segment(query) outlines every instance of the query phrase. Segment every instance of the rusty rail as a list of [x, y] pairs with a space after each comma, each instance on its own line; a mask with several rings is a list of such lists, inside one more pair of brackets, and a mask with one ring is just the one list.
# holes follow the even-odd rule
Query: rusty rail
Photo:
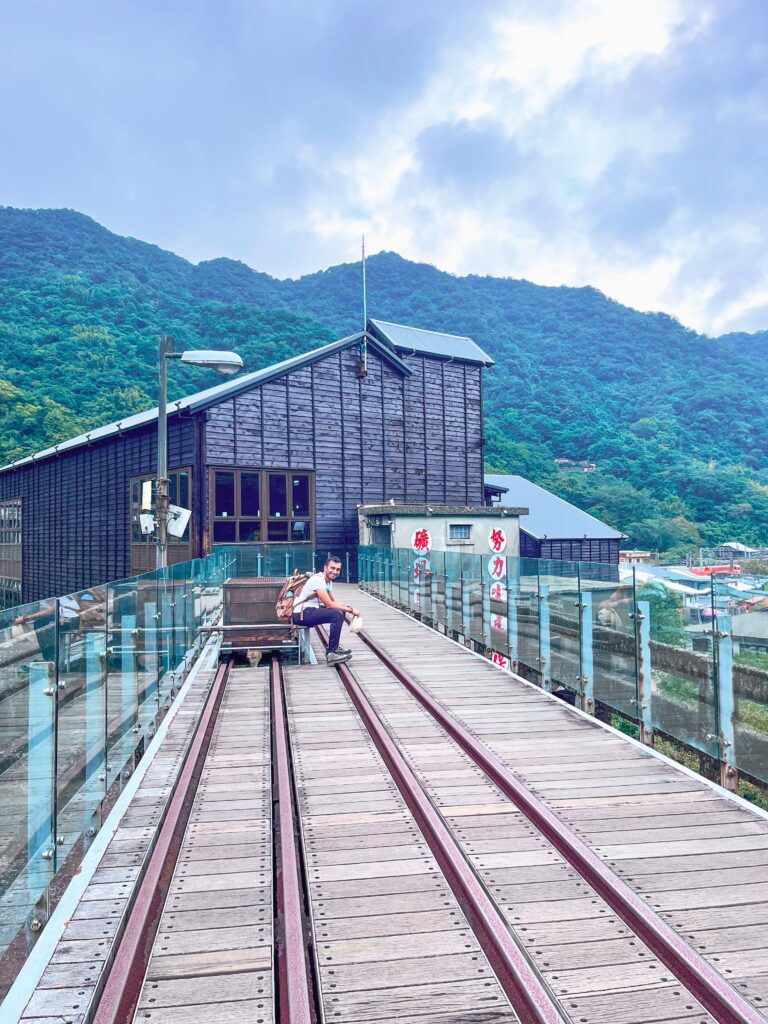
[[283, 702], [283, 686], [279, 662], [273, 658], [270, 673], [272, 700], [273, 731], [278, 808], [279, 846], [277, 853], [276, 903], [277, 919], [281, 924], [278, 948], [278, 975], [280, 1018], [281, 1024], [313, 1024], [313, 1001], [310, 989], [310, 976], [305, 938], [302, 899], [303, 886], [295, 842], [291, 772], [287, 733]]
[[[350, 697], [422, 832], [446, 879], [466, 914], [469, 923], [522, 1024], [561, 1024], [568, 1019], [526, 954], [516, 941], [495, 903], [481, 883], [449, 829], [427, 795], [347, 666], [341, 663], [336, 668]], [[327, 633], [318, 627], [322, 642], [327, 646]]]
[[92, 1024], [132, 1024], [165, 901], [171, 882], [201, 774], [210, 743], [217, 714], [229, 673], [228, 662], [219, 667], [198, 724], [140, 886], [95, 1013]]
[[415, 679], [363, 630], [359, 635], [362, 641], [501, 790], [637, 935], [657, 957], [721, 1024], [765, 1024], [765, 1017], [690, 946], [636, 893], [621, 879], [490, 751], [432, 697]]

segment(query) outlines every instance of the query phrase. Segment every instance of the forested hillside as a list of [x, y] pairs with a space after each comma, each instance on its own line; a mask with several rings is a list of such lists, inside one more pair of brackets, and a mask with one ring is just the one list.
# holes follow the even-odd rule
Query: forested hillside
[[[517, 280], [472, 276], [459, 278], [385, 252], [370, 259], [368, 266], [368, 312], [379, 318], [472, 336], [498, 363], [486, 376], [487, 466], [492, 471], [521, 473], [573, 500], [629, 535], [630, 543], [666, 550], [733, 539], [768, 544], [768, 421], [765, 374], [768, 332], [712, 339], [689, 330], [665, 314], [643, 314], [617, 304], [592, 288], [548, 288]], [[93, 426], [153, 405], [158, 333], [173, 333], [180, 345], [235, 347], [252, 370], [361, 327], [360, 264], [343, 265], [293, 281], [279, 281], [226, 258], [195, 265], [152, 245], [113, 235], [87, 217], [72, 211], [22, 211], [0, 207], [0, 464]], [[171, 391], [174, 396], [214, 383], [212, 375], [174, 365]], [[589, 459], [597, 464], [597, 472], [567, 476], [556, 472], [554, 458]]]

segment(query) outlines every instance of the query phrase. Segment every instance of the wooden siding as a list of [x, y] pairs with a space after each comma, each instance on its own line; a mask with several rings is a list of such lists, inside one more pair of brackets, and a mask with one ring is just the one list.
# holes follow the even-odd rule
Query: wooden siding
[[[483, 504], [483, 448], [481, 366], [415, 355], [404, 357], [412, 375], [405, 378], [370, 350], [366, 377], [357, 377], [358, 348], [353, 346], [200, 412], [169, 419], [169, 468], [192, 466], [193, 521], [196, 554], [208, 549], [208, 468], [216, 465], [315, 471], [316, 487], [316, 532], [313, 546], [320, 552], [353, 550], [358, 543], [357, 505], [390, 500]], [[150, 425], [0, 474], [0, 498], [23, 498], [23, 601], [75, 591], [130, 575], [130, 478], [153, 473], [156, 466], [156, 424]]]
[[[0, 474], [0, 497], [22, 497], [23, 602], [68, 593], [131, 575], [130, 556], [130, 478], [155, 472], [156, 466], [156, 427], [150, 426], [97, 442]], [[190, 416], [169, 421], [169, 464], [172, 469], [195, 463], [194, 421]]]
[[205, 427], [205, 461], [208, 466], [262, 467], [315, 470], [316, 476], [316, 535], [314, 545], [318, 551], [350, 550], [357, 545], [357, 505], [387, 501], [426, 501], [483, 504], [483, 451], [481, 367], [420, 356], [404, 357], [413, 375], [405, 379], [371, 350], [366, 377], [357, 377], [358, 349], [353, 347], [332, 354], [314, 364], [208, 409]]
[[610, 539], [557, 539], [539, 540], [520, 529], [521, 557], [536, 558], [558, 561], [574, 561], [619, 564], [619, 541]]

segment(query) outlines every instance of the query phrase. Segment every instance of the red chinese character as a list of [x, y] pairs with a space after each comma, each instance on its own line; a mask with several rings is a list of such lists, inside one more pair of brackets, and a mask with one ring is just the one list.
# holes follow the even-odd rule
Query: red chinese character
[[503, 655], [497, 652], [494, 652], [492, 658], [493, 663], [500, 666], [505, 669], [509, 667], [509, 662], [507, 658]]
[[497, 557], [492, 560], [490, 568], [490, 575], [496, 579], [502, 579], [505, 573], [505, 565], [503, 557]]
[[428, 551], [430, 548], [430, 538], [428, 530], [424, 529], [419, 529], [414, 532], [413, 549], [417, 551]]
[[492, 551], [499, 552], [503, 550], [506, 544], [506, 538], [503, 530], [499, 528], [495, 528], [491, 530], [490, 539], [490, 546]]
[[502, 630], [503, 626], [502, 625], [502, 619], [501, 615], [494, 615], [492, 621], [492, 627], [497, 630]]
[[491, 599], [496, 600], [501, 600], [502, 596], [502, 587], [500, 583], [496, 583], [491, 586], [490, 593]]

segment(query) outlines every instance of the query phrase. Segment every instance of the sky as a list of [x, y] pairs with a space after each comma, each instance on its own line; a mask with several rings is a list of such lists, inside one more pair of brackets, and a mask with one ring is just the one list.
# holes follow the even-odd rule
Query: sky
[[362, 233], [369, 252], [390, 250], [451, 272], [525, 278], [544, 285], [590, 285], [640, 310], [662, 310], [707, 334], [768, 329], [768, 0], [228, 0], [0, 0], [0, 204], [26, 208], [67, 207], [86, 213], [111, 230], [158, 244], [195, 262], [227, 255], [278, 277], [294, 277], [358, 258]]

